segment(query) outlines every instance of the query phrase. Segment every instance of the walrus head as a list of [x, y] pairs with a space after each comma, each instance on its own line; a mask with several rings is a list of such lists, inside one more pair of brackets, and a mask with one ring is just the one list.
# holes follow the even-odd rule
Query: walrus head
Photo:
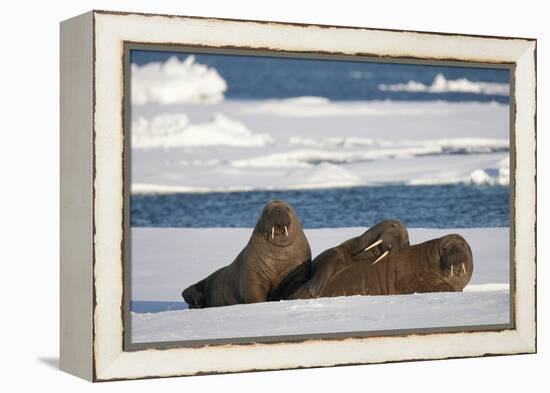
[[467, 241], [461, 236], [457, 234], [451, 234], [412, 246], [395, 256], [396, 266], [399, 266], [396, 287], [399, 293], [461, 291], [469, 282], [473, 273], [473, 258], [472, 251]]
[[340, 245], [346, 248], [349, 255], [361, 260], [368, 260], [375, 264], [387, 256], [392, 254], [404, 248], [409, 246], [409, 237], [408, 232], [404, 224], [397, 220], [387, 220], [381, 222], [370, 228], [366, 232], [359, 236], [351, 239]]
[[462, 290], [468, 283], [473, 273], [473, 257], [471, 249], [467, 241], [461, 236], [457, 234], [450, 234], [441, 238], [437, 244], [440, 257], [439, 263], [432, 264], [431, 268], [445, 278], [448, 283], [456, 290]]
[[407, 229], [400, 221], [394, 220], [388, 220], [380, 223], [371, 229], [371, 233], [379, 233], [378, 238], [363, 250], [364, 256], [367, 258], [376, 258], [373, 263], [375, 264], [385, 258], [388, 254], [399, 251], [401, 249], [409, 246], [409, 238]]
[[280, 200], [273, 200], [267, 204], [264, 208], [256, 226], [256, 230], [260, 232], [267, 241], [274, 246], [283, 247], [292, 243], [297, 234], [301, 229], [301, 224], [294, 209], [287, 202]]

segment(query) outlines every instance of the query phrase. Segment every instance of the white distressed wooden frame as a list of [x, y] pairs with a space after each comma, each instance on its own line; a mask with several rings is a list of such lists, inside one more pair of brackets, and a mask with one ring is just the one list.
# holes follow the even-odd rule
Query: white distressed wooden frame
[[[61, 23], [61, 354], [61, 369], [92, 381], [229, 372], [327, 366], [407, 360], [526, 353], [536, 352], [536, 100], [536, 41], [532, 39], [501, 38], [309, 25], [304, 25], [93, 11]], [[512, 221], [514, 230], [512, 254], [515, 274], [514, 313], [514, 329], [494, 331], [317, 340], [277, 343], [127, 351], [123, 350], [123, 134], [123, 51], [125, 42], [270, 50], [306, 53], [373, 56], [391, 59], [418, 59], [515, 64], [513, 101], [515, 141], [512, 149], [515, 160]]]

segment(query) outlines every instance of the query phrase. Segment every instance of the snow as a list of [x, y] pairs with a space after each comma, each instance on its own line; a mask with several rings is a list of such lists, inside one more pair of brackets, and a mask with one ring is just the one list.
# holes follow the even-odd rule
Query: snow
[[358, 116], [383, 117], [394, 115], [421, 115], [429, 112], [429, 108], [424, 107], [402, 106], [394, 107], [368, 104], [364, 101], [338, 102], [331, 102], [328, 98], [322, 97], [297, 97], [293, 98], [262, 100], [255, 105], [251, 105], [242, 109], [242, 114], [255, 114], [272, 115], [280, 117], [301, 118], [316, 118]]
[[219, 102], [223, 100], [227, 85], [225, 81], [215, 69], [195, 62], [195, 57], [191, 55], [181, 62], [175, 55], [165, 62], [153, 62], [140, 66], [133, 63], [131, 68], [132, 78], [132, 104], [160, 103], [165, 104], [197, 102], [204, 103]]
[[[467, 184], [509, 185], [509, 169], [506, 153], [479, 154], [468, 156], [451, 154], [447, 155], [427, 155], [418, 157], [404, 154], [390, 158], [370, 159], [366, 153], [362, 158], [351, 154], [313, 150], [299, 150], [288, 153], [275, 153], [243, 159], [227, 161], [223, 159], [224, 150], [219, 150], [218, 161], [196, 159], [190, 160], [181, 160], [182, 156], [192, 158], [193, 153], [186, 154], [168, 150], [162, 156], [165, 161], [160, 161], [158, 152], [144, 151], [134, 153], [134, 157], [141, 157], [131, 163], [137, 170], [133, 172], [132, 193], [205, 192], [217, 192], [263, 190], [277, 190], [386, 185], [391, 184], [422, 185], [462, 183]], [[373, 151], [372, 156], [384, 154], [392, 155], [387, 151]], [[342, 181], [335, 182], [335, 177]], [[483, 170], [482, 176], [477, 175]], [[214, 164], [204, 165], [209, 162]]]
[[132, 339], [134, 343], [143, 342], [195, 340], [230, 338], [370, 331], [431, 328], [459, 326], [506, 324], [509, 320], [509, 302], [508, 293], [503, 291], [480, 292], [470, 292], [458, 294], [449, 293], [421, 294], [375, 297], [360, 296], [274, 302], [195, 310], [171, 311], [153, 314], [132, 314]]
[[478, 292], [501, 291], [509, 291], [509, 284], [505, 283], [491, 283], [487, 284], [469, 284], [465, 289], [464, 287], [464, 292]]
[[264, 146], [273, 142], [268, 134], [255, 134], [242, 123], [232, 119], [221, 113], [214, 113], [212, 121], [198, 124], [189, 124], [188, 117], [184, 114], [161, 114], [150, 118], [140, 117], [134, 122], [132, 132], [132, 147], [138, 149], [160, 147], [169, 148], [201, 146]]
[[431, 85], [427, 85], [417, 81], [411, 80], [406, 83], [390, 84], [379, 84], [379, 90], [396, 92], [398, 91], [432, 93], [466, 93], [490, 95], [497, 95], [508, 96], [510, 93], [509, 83], [474, 82], [465, 78], [461, 78], [456, 80], [447, 80], [443, 74], [438, 74], [434, 79]]
[[[414, 140], [406, 140], [395, 141], [389, 140], [354, 137], [337, 137], [311, 138], [291, 137], [288, 142], [292, 145], [311, 147], [361, 147], [368, 146], [401, 148], [422, 147], [427, 148], [431, 147], [433, 154], [440, 153], [489, 153], [495, 151], [500, 151], [508, 149], [509, 143], [507, 139], [485, 138], [474, 138], [432, 139], [416, 141]], [[415, 155], [422, 154], [423, 150], [419, 153], [412, 149], [408, 154]]]
[[509, 110], [507, 105], [492, 103], [406, 102], [334, 102], [318, 97], [300, 97], [292, 99], [255, 101], [226, 101], [215, 104], [133, 105], [132, 193], [194, 192], [341, 187], [394, 184], [443, 184], [454, 183], [500, 185], [509, 185]]
[[[451, 233], [458, 233], [465, 237], [472, 247], [474, 258], [474, 275], [463, 293], [440, 293], [374, 297], [362, 296], [273, 302], [206, 309], [174, 311], [145, 314], [132, 313], [132, 342], [142, 342], [302, 334], [474, 325], [504, 324], [509, 322], [509, 230], [505, 228], [476, 228], [472, 229], [409, 229], [411, 242], [416, 243]], [[248, 228], [132, 228], [132, 266], [131, 297], [132, 301], [182, 301], [180, 294], [183, 289], [232, 261], [248, 240], [252, 229]], [[305, 229], [314, 255], [353, 236], [363, 232], [366, 228]]]

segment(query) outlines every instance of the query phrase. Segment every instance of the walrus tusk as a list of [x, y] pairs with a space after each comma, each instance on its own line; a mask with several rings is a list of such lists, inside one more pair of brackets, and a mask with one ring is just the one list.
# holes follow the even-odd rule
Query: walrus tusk
[[274, 239], [274, 226], [272, 226], [271, 237], [271, 239]]
[[386, 250], [383, 254], [378, 257], [373, 263], [373, 265], [380, 261], [382, 259], [387, 255], [388, 255], [389, 251]]
[[363, 252], [365, 252], [379, 244], [383, 242], [383, 239], [380, 239], [378, 240], [369, 246], [364, 249]]
[[466, 272], [465, 265], [463, 261], [462, 263], [461, 266], [462, 264], [462, 269], [465, 274]]
[[285, 236], [288, 237], [289, 236], [287, 227], [285, 224], [284, 228], [285, 232]]
[[453, 277], [454, 273], [453, 269], [454, 265], [451, 265], [450, 273], [451, 279]]

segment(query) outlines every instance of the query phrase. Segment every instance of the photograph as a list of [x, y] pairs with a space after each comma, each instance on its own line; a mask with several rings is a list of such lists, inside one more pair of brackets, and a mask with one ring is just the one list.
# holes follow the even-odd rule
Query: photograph
[[528, 0], [513, 8], [496, 2], [465, 1], [451, 7], [438, 1], [322, 2], [188, 1], [109, 0], [47, 3], [24, 1], [4, 3], [2, 82], [5, 126], [2, 133], [2, 260], [7, 268], [2, 276], [4, 373], [0, 387], [1, 392], [54, 390], [58, 392], [267, 393], [346, 393], [356, 387], [402, 393], [517, 393], [547, 391], [550, 341], [544, 339], [550, 311], [547, 276], [550, 194], [550, 133], [542, 122], [549, 117], [550, 49], [548, 15], [541, 2]]
[[512, 329], [513, 325], [513, 264], [511, 258], [511, 168], [513, 160], [512, 66], [504, 64], [408, 60], [252, 51], [227, 51], [157, 45], [125, 44], [124, 136], [126, 164], [125, 235], [129, 250], [125, 255], [125, 341], [129, 348], [220, 343], [275, 342], [313, 338], [381, 336], [401, 334]]

